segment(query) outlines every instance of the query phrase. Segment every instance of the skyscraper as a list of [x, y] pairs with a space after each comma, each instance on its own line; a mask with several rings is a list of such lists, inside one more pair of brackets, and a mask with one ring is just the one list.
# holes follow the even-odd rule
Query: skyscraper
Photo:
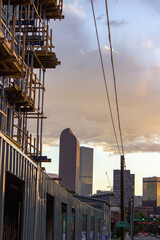
[[87, 196], [92, 195], [92, 191], [93, 177], [93, 148], [84, 147], [80, 147], [80, 165], [79, 182], [79, 194], [82, 195]]
[[[124, 200], [125, 206], [128, 206], [128, 202], [130, 197], [134, 197], [134, 193], [135, 187], [134, 188], [135, 182], [135, 176], [134, 174], [130, 174], [130, 170], [124, 170]], [[113, 203], [117, 205], [121, 204], [120, 203], [121, 195], [121, 170], [114, 170], [114, 181], [113, 185], [114, 191], [116, 195], [117, 196], [113, 198]]]
[[59, 168], [59, 177], [63, 178], [62, 179], [62, 181], [60, 183], [63, 187], [69, 190], [72, 190], [78, 193], [79, 177], [79, 168], [80, 150], [79, 143], [78, 141], [72, 132], [70, 128], [67, 128], [62, 131], [60, 138], [60, 149]]
[[160, 177], [149, 177], [147, 178], [143, 178], [143, 206], [152, 207], [154, 207], [154, 212], [159, 214], [160, 210], [157, 208], [160, 207]]

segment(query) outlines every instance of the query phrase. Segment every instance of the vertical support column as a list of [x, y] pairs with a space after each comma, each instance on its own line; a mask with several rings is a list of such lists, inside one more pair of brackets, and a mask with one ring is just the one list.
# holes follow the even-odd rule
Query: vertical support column
[[[8, 0], [7, 11], [7, 27], [9, 27], [10, 15], [10, 0]], [[10, 38], [8, 31], [6, 31], [6, 35], [7, 39], [11, 39]]]
[[24, 121], [24, 112], [22, 115], [22, 152], [24, 149], [24, 143], [25, 137], [25, 133], [24, 130], [25, 132]]
[[30, 157], [32, 157], [32, 134], [30, 134]]
[[53, 43], [52, 42], [52, 29], [50, 29], [50, 52], [52, 52]]
[[26, 151], [24, 151], [27, 155], [27, 140], [28, 142], [27, 137], [27, 110], [24, 114], [24, 139], [25, 137], [24, 142], [24, 150]]
[[5, 172], [6, 168], [6, 145], [5, 141], [1, 138], [0, 139], [0, 200], [1, 198], [0, 205], [0, 239], [2, 239], [3, 229], [4, 210], [4, 206], [5, 192], [5, 180], [6, 170]]
[[48, 45], [49, 39], [49, 31], [48, 20], [47, 23], [47, 28], [46, 41], [46, 53], [48, 53], [48, 49], [49, 43]]
[[21, 70], [21, 76], [23, 72], [24, 61], [24, 59], [25, 55], [24, 57], [25, 53], [25, 40], [26, 36], [27, 35], [23, 34], [22, 47], [22, 57]]
[[28, 149], [29, 137], [29, 132], [27, 130], [26, 137], [26, 156], [28, 153]]
[[[42, 116], [41, 117], [41, 124], [40, 139], [40, 155], [42, 155], [42, 138], [43, 124], [43, 113], [44, 99], [44, 89], [42, 91], [42, 99], [41, 112]], [[45, 72], [43, 69], [43, 86], [44, 88], [45, 79]]]
[[32, 92], [32, 88], [33, 74], [33, 67], [31, 67], [30, 81], [29, 86], [29, 102], [31, 105]]
[[[4, 102], [3, 97], [3, 91], [4, 85], [2, 89], [2, 94], [0, 104], [0, 110], [4, 111], [3, 110], [3, 100]], [[0, 114], [0, 130], [2, 130], [2, 124], [3, 116], [4, 115]], [[5, 78], [1, 76], [1, 81], [3, 82], [4, 81], [3, 78]]]
[[26, 83], [25, 88], [25, 94], [28, 95], [28, 91], [29, 81], [29, 73], [30, 71], [28, 67], [26, 79], [26, 81], [25, 85]]
[[[121, 156], [121, 221], [124, 221], [125, 216], [124, 205], [124, 156]], [[124, 240], [125, 238], [125, 228], [123, 227], [121, 227], [121, 240]]]
[[11, 50], [12, 56], [14, 52], [14, 47], [15, 35], [15, 31], [16, 19], [14, 15], [13, 14], [12, 22], [13, 20], [12, 25], [13, 23], [12, 28], [12, 37]]
[[36, 95], [36, 85], [37, 75], [35, 73], [34, 84], [34, 91], [33, 102], [35, 108]]
[[36, 138], [34, 138], [34, 150], [33, 151], [35, 157], [36, 151]]
[[2, 6], [3, 8], [2, 4], [2, 0], [0, 0], [0, 30], [2, 27]]
[[[40, 104], [40, 83], [39, 85], [38, 98], [38, 110], [37, 123], [37, 147], [39, 143], [38, 137], [39, 139], [39, 118]], [[41, 83], [41, 67], [39, 70], [39, 80]], [[38, 155], [38, 147], [37, 149], [37, 157]]]
[[12, 110], [12, 121], [11, 125], [12, 123], [11, 128], [12, 126], [11, 132], [11, 136], [13, 139], [14, 133], [14, 119], [15, 109], [15, 105], [14, 103]]
[[21, 137], [22, 125], [22, 119], [20, 110], [19, 108], [18, 118], [18, 122], [17, 135], [17, 141], [21, 147], [22, 141]]

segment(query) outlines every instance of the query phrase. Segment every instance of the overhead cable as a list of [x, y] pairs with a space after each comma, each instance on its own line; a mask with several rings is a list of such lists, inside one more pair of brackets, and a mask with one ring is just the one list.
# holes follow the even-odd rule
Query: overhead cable
[[110, 100], [109, 93], [107, 85], [106, 77], [104, 67], [102, 55], [102, 52], [101, 51], [99, 38], [97, 26], [95, 15], [94, 7], [93, 2], [93, 0], [91, 0], [92, 11], [94, 20], [95, 27], [97, 40], [99, 53], [100, 57], [101, 64], [103, 76], [105, 87], [107, 97], [109, 108], [111, 118], [114, 134], [116, 141], [117, 146], [119, 154], [120, 155], [121, 155], [120, 146], [119, 148], [118, 140], [115, 127], [113, 116]]
[[110, 47], [111, 59], [112, 71], [113, 75], [114, 85], [115, 96], [116, 104], [117, 114], [118, 122], [120, 137], [122, 151], [123, 157], [124, 155], [124, 149], [123, 144], [122, 133], [120, 121], [120, 116], [118, 102], [117, 90], [116, 81], [115, 71], [113, 57], [112, 43], [111, 39], [110, 26], [109, 18], [108, 7], [107, 0], [105, 0], [106, 8], [107, 21], [108, 29], [108, 34]]

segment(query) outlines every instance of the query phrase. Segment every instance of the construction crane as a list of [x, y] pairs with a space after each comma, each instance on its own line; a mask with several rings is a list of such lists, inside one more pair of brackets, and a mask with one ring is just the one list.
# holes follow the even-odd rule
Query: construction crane
[[111, 187], [111, 186], [108, 175], [107, 171], [105, 171], [107, 178], [109, 186], [106, 186], [110, 188], [110, 191], [113, 191], [113, 187]]

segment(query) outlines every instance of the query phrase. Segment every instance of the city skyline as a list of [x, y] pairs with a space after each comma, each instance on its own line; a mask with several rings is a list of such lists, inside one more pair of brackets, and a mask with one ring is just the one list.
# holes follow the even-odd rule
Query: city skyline
[[[108, 185], [104, 170], [107, 170], [111, 183], [112, 181], [112, 170], [120, 168], [120, 161], [119, 156], [115, 156], [116, 150], [116, 146], [107, 105], [102, 76], [92, 15], [90, 1], [66, 0], [64, 8], [65, 21], [62, 23], [56, 22], [54, 28], [56, 32], [55, 40], [56, 51], [62, 66], [53, 73], [49, 72], [47, 75], [46, 87], [48, 94], [45, 99], [46, 103], [46, 111], [48, 118], [45, 124], [44, 139], [45, 149], [53, 149], [52, 158], [53, 162], [49, 167], [55, 169], [58, 157], [55, 161], [55, 151], [57, 156], [58, 146], [57, 150], [53, 150], [58, 144], [57, 140], [60, 133], [67, 125], [73, 130], [81, 145], [95, 148], [95, 155], [94, 164], [98, 173], [94, 172], [94, 193], [101, 185], [104, 190]], [[160, 17], [160, 2], [157, 0], [137, 0], [133, 1], [123, 0], [108, 1], [109, 12], [111, 27], [111, 32], [116, 75], [121, 122], [126, 162], [126, 167], [136, 174], [135, 187], [137, 196], [142, 193], [142, 177], [155, 176], [159, 176], [160, 162], [160, 109], [159, 104], [160, 96], [159, 92], [160, 88], [160, 50], [159, 41], [160, 37], [157, 30]], [[113, 115], [116, 120], [113, 87], [113, 82], [111, 72], [110, 59], [105, 12], [105, 8], [101, 1], [94, 1], [102, 52], [111, 97], [111, 101], [114, 111]], [[132, 9], [136, 10], [136, 14], [133, 13]]]
[[[93, 172], [93, 193], [96, 193], [97, 190], [103, 190], [105, 191], [110, 189], [109, 186], [105, 171], [107, 171], [107, 172], [111, 186], [112, 188], [113, 186], [113, 170], [116, 169], [120, 169], [120, 165], [118, 168], [119, 162], [120, 164], [119, 156], [108, 156], [107, 153], [94, 149], [94, 153]], [[146, 177], [152, 177], [154, 176], [159, 177], [160, 175], [158, 175], [159, 170], [155, 167], [155, 174], [151, 175], [153, 171], [150, 171], [150, 160], [150, 156], [146, 155], [145, 154], [145, 158], [143, 161], [139, 161], [139, 171], [137, 171], [137, 167], [134, 163], [134, 160], [137, 156], [132, 155], [132, 158], [128, 159], [127, 158], [126, 164], [127, 162], [127, 170], [131, 170], [131, 173], [135, 173], [135, 195], [143, 195], [143, 178]], [[51, 171], [55, 173], [58, 173], [59, 165], [59, 148], [57, 147], [49, 147], [47, 146], [44, 151], [48, 156], [52, 158], [52, 160], [53, 160], [51, 164], [43, 164], [45, 167], [47, 172]], [[155, 165], [158, 160], [158, 154], [152, 161], [152, 167]], [[147, 167], [145, 171], [144, 167], [144, 163]], [[100, 162], [101, 163], [101, 167], [99, 167]], [[141, 172], [141, 171], [143, 170], [143, 176]], [[106, 164], [104, 168], [104, 163]], [[156, 173], [157, 170], [157, 175]]]

